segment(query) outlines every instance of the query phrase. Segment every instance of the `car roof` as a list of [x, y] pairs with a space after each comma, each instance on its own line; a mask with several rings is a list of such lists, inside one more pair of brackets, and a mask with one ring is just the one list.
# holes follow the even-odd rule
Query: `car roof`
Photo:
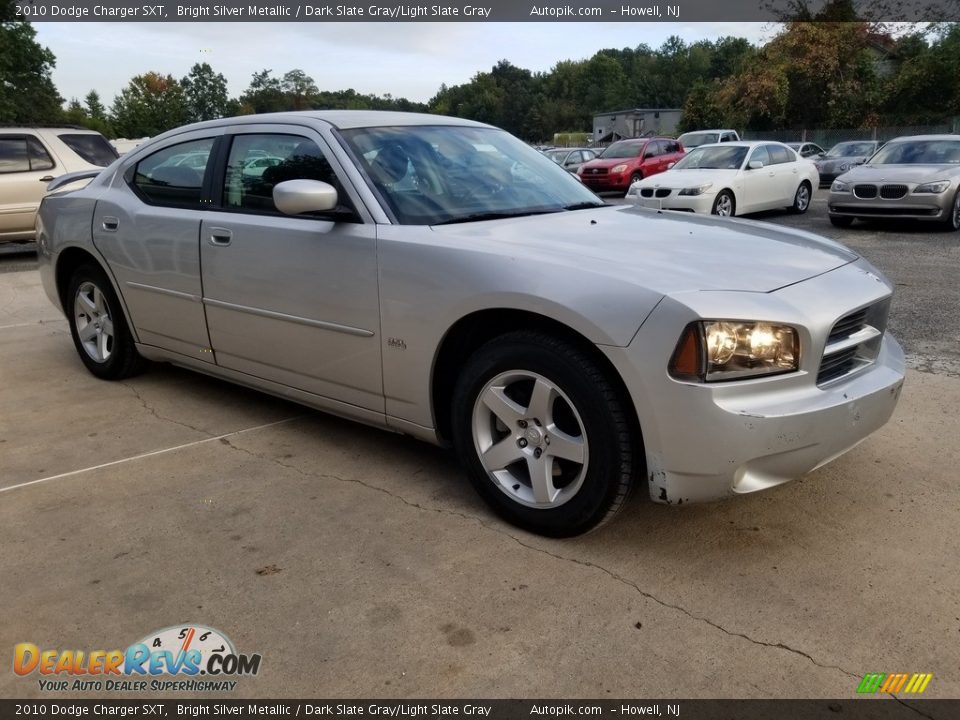
[[703, 130], [697, 130], [689, 131], [683, 134], [713, 133], [732, 132], [737, 132], [732, 129], [705, 129]]
[[392, 111], [356, 110], [307, 110], [309, 111], [269, 113], [217, 119], [176, 128], [177, 132], [229, 125], [284, 123], [292, 123], [301, 124], [305, 121], [316, 120], [327, 123], [338, 129], [384, 126], [434, 126], [441, 125], [481, 127], [493, 127], [487, 124], [465, 119], [441, 115]]
[[788, 147], [786, 144], [779, 141], [763, 140], [742, 140], [738, 141], [732, 141], [720, 143], [711, 143], [698, 146], [695, 149], [718, 146], [716, 147], [746, 147], [750, 148], [762, 145], [778, 145]]
[[62, 132], [74, 134], [90, 134], [99, 135], [99, 132], [92, 129], [73, 126], [9, 126], [5, 127], [0, 127], [0, 132], [8, 133], [27, 132]]
[[954, 134], [933, 134], [927, 135], [906, 136], [894, 138], [888, 141], [887, 144], [897, 142], [914, 141], [947, 140], [960, 141], [960, 135]]

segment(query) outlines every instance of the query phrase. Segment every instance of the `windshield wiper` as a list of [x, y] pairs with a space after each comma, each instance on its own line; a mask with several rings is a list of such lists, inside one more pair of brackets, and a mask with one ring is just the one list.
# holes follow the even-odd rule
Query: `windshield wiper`
[[435, 226], [480, 221], [502, 219], [522, 217], [560, 212], [560, 209], [548, 209], [544, 210], [532, 210], [505, 212], [479, 212], [453, 218], [432, 224]]
[[606, 207], [608, 204], [604, 202], [587, 201], [564, 206], [563, 210], [570, 211], [595, 208]]

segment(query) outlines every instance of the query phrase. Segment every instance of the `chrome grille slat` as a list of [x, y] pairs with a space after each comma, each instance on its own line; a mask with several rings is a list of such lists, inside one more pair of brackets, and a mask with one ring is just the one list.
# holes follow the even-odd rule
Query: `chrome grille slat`
[[873, 363], [878, 355], [889, 310], [889, 297], [871, 306], [851, 312], [837, 320], [829, 333], [817, 376], [817, 384], [822, 385], [837, 381], [854, 372]]

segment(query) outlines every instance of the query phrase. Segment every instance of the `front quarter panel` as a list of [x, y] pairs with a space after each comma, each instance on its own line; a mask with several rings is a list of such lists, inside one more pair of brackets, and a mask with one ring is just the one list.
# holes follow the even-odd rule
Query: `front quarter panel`
[[482, 243], [471, 246], [443, 240], [428, 227], [406, 226], [379, 226], [380, 281], [384, 379], [387, 415], [426, 427], [434, 427], [430, 392], [433, 367], [440, 344], [455, 322], [474, 312], [493, 309], [521, 310], [541, 315], [564, 324], [597, 345], [626, 346], [662, 296], [639, 285], [555, 261], [548, 257], [535, 257]]

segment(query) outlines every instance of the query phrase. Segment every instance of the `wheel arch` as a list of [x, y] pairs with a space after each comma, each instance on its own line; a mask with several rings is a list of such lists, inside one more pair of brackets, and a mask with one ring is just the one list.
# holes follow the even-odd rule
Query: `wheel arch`
[[106, 276], [120, 304], [128, 327], [135, 342], [139, 342], [137, 331], [132, 321], [123, 295], [118, 288], [116, 279], [105, 261], [87, 248], [73, 245], [62, 249], [57, 255], [55, 266], [54, 275], [58, 298], [64, 313], [68, 316], [71, 311], [67, 296], [70, 280], [76, 269], [85, 264], [91, 264], [100, 268]]
[[451, 439], [452, 421], [451, 400], [459, 372], [471, 355], [487, 342], [504, 334], [521, 330], [539, 331], [567, 341], [575, 345], [590, 357], [615, 386], [627, 407], [639, 457], [644, 458], [642, 431], [634, 403], [625, 383], [613, 364], [602, 351], [582, 333], [550, 317], [526, 310], [506, 308], [496, 308], [475, 311], [459, 319], [445, 333], [435, 355], [431, 376], [431, 408], [438, 438], [445, 444]]

